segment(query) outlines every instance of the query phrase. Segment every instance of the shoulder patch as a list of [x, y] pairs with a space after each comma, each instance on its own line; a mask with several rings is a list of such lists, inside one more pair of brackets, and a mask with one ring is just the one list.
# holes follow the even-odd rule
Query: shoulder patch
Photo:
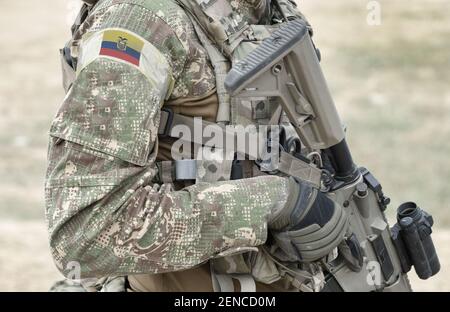
[[98, 58], [106, 58], [135, 67], [147, 77], [152, 86], [158, 89], [171, 92], [173, 84], [172, 70], [164, 54], [159, 51], [155, 46], [135, 33], [119, 28], [109, 28], [93, 33], [88, 33], [84, 36], [80, 45], [80, 55], [77, 67], [77, 75], [87, 66]]
[[132, 64], [138, 66], [140, 65], [141, 53], [144, 46], [144, 41], [140, 39], [136, 36], [128, 32], [123, 31], [119, 30], [108, 30], [103, 33], [103, 37], [101, 45], [100, 54], [101, 55], [107, 56], [121, 60]]

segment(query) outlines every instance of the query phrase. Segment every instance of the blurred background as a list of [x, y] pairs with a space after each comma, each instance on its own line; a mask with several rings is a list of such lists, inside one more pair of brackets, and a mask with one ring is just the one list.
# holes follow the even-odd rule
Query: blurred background
[[[450, 0], [386, 0], [378, 1], [356, 0], [331, 1], [321, 0], [301, 0], [299, 5], [315, 29], [315, 41], [322, 53], [322, 64], [340, 112], [347, 126], [348, 140], [356, 162], [369, 168], [382, 183], [385, 191], [392, 199], [388, 217], [393, 220], [396, 207], [402, 202], [412, 200], [433, 214], [436, 224], [433, 236], [441, 259], [442, 272], [427, 282], [420, 281], [411, 274], [414, 289], [424, 291], [450, 291], [450, 213], [450, 65]], [[49, 253], [44, 215], [44, 179], [46, 163], [47, 133], [51, 121], [64, 95], [62, 90], [58, 50], [69, 38], [70, 21], [74, 19], [79, 0], [43, 0], [39, 1], [19, 0], [0, 0], [0, 28], [2, 32], [0, 57], [0, 291], [46, 291], [56, 279], [61, 278], [54, 266]], [[376, 13], [378, 3], [382, 14], [374, 19], [371, 14]]]

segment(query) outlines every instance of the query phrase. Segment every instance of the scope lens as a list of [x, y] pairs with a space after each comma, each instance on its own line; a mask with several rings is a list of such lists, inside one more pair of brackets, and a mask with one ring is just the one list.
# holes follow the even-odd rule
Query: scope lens
[[414, 218], [417, 214], [419, 212], [419, 208], [416, 203], [412, 202], [408, 202], [399, 206], [398, 211], [398, 219], [400, 220], [406, 217], [409, 217]]

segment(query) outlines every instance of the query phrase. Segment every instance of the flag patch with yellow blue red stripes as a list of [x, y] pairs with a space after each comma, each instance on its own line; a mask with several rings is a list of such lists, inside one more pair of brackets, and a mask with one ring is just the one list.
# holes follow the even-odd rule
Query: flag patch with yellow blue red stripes
[[132, 64], [138, 66], [140, 65], [141, 55], [142, 50], [144, 46], [144, 41], [133, 35], [128, 32], [117, 30], [109, 30], [104, 32], [103, 39], [101, 44], [100, 55], [107, 56], [121, 60]]
[[108, 28], [96, 32], [84, 34], [80, 47], [80, 52], [77, 65], [77, 76], [89, 65], [97, 60], [105, 58], [135, 67], [138, 70], [146, 77], [152, 86], [159, 90], [170, 90], [170, 95], [174, 83], [170, 66], [164, 54], [156, 47], [144, 38], [137, 34], [126, 29], [116, 28]]

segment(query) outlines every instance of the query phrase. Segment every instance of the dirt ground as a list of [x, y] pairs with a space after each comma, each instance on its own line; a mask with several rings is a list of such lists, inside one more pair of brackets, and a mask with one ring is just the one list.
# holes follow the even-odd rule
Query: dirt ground
[[[450, 88], [450, 9], [450, 0], [411, 0], [381, 1], [381, 26], [367, 25], [367, 0], [328, 1], [322, 0], [302, 0], [301, 7], [314, 27], [316, 44], [321, 50], [323, 58], [322, 64], [340, 112], [347, 125], [348, 137], [356, 162], [370, 168], [382, 182], [385, 190], [392, 198], [389, 217], [394, 217], [395, 207], [403, 201], [414, 200], [433, 214], [437, 225], [434, 236], [442, 265], [442, 273], [426, 282], [411, 278], [415, 289], [426, 291], [450, 291], [450, 215], [447, 211], [450, 207]], [[0, 0], [0, 28], [2, 32], [0, 57], [0, 144], [0, 291], [45, 291], [59, 275], [49, 255], [44, 217], [43, 185], [49, 124], [63, 96], [59, 67], [58, 50], [69, 37], [69, 21], [79, 0], [41, 1], [18, 0], [12, 1]]]

